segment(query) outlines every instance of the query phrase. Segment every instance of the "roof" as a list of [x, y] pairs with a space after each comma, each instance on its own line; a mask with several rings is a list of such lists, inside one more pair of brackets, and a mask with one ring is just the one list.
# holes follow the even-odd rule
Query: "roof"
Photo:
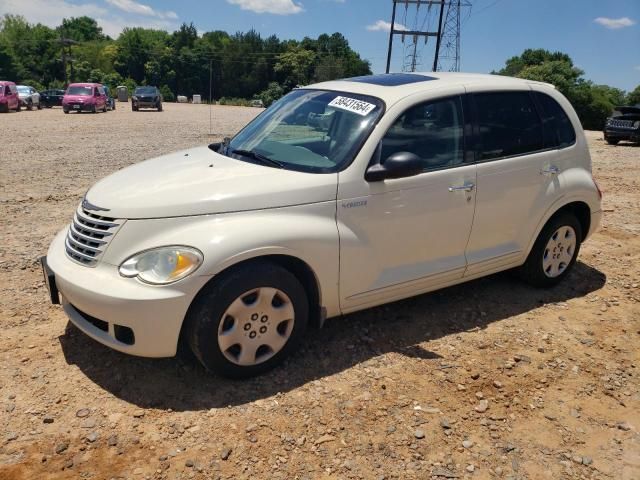
[[303, 88], [310, 88], [332, 90], [375, 96], [382, 99], [389, 105], [395, 103], [403, 98], [416, 93], [454, 86], [489, 85], [497, 87], [505, 86], [529, 88], [530, 85], [538, 85], [555, 88], [549, 84], [524, 79], [488, 74], [463, 73], [455, 72], [416, 72], [414, 73], [397, 73], [381, 74], [349, 78], [313, 84]]
[[71, 86], [88, 86], [86, 87], [92, 86], [90, 87], [97, 86], [102, 86], [102, 85], [98, 83], [88, 82], [75, 82], [77, 83], [73, 83], [69, 84], [69, 88]]

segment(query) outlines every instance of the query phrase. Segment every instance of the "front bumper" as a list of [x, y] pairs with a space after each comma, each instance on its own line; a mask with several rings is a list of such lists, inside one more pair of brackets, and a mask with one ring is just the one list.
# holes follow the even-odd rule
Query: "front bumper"
[[64, 110], [67, 111], [78, 111], [91, 112], [96, 106], [95, 104], [75, 103], [68, 103], [62, 105]]
[[70, 259], [65, 252], [64, 241], [67, 229], [63, 229], [54, 239], [47, 254], [47, 264], [55, 276], [55, 284], [60, 293], [64, 310], [71, 322], [93, 339], [116, 350], [129, 354], [147, 357], [170, 357], [176, 354], [179, 336], [185, 315], [195, 295], [210, 278], [194, 276], [172, 285], [156, 286], [145, 284], [135, 279], [125, 278], [119, 275], [117, 266], [99, 262], [95, 267], [82, 266]]
[[140, 108], [157, 108], [157, 103], [155, 102], [149, 102], [135, 101], [134, 103], [133, 101], [133, 106]]
[[640, 129], [620, 129], [608, 127], [603, 131], [604, 139], [625, 140], [636, 142], [640, 142]]

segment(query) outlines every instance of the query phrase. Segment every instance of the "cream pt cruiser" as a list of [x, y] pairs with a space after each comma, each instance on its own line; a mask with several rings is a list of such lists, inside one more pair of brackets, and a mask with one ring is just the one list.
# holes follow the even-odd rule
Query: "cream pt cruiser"
[[590, 156], [580, 122], [568, 101], [550, 85], [506, 77], [439, 73], [421, 74], [384, 74], [333, 81], [296, 89], [263, 112], [233, 138], [222, 143], [186, 150], [138, 163], [102, 179], [87, 192], [70, 225], [56, 236], [42, 262], [53, 303], [61, 303], [70, 320], [91, 338], [122, 352], [149, 357], [172, 357], [183, 340], [207, 369], [233, 378], [258, 374], [279, 363], [298, 346], [308, 325], [321, 325], [324, 319], [409, 297], [515, 267], [533, 286], [552, 286], [567, 276], [575, 262], [582, 242], [599, 226], [602, 196], [592, 177]]

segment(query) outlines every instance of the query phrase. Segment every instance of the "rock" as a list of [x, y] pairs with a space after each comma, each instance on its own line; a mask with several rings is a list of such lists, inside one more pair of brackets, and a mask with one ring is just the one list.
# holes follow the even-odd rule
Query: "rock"
[[81, 423], [81, 427], [83, 428], [90, 429], [95, 428], [96, 424], [96, 420], [92, 418], [87, 418]]
[[55, 448], [55, 452], [56, 454], [60, 454], [67, 450], [69, 446], [69, 443], [67, 442], [64, 442], [57, 444]]
[[98, 440], [98, 436], [97, 432], [90, 432], [86, 437], [87, 441], [91, 442], [89, 443], [93, 443]]
[[583, 456], [585, 457], [582, 457], [582, 464], [585, 465], [591, 465], [593, 462], [592, 458], [587, 456]]
[[477, 406], [476, 404], [475, 410], [480, 413], [486, 412], [489, 406], [489, 403], [487, 399], [482, 399], [478, 404]]
[[476, 392], [475, 396], [479, 399], [483, 399], [484, 397], [483, 393], [481, 392]]
[[500, 381], [496, 380], [493, 382], [493, 386], [498, 389], [499, 389], [503, 388], [503, 384]]
[[441, 467], [437, 467], [432, 470], [431, 475], [435, 477], [454, 478], [459, 478], [459, 476], [453, 472], [445, 468]]
[[528, 356], [521, 354], [515, 354], [513, 358], [515, 362], [531, 363], [531, 358]]
[[15, 409], [15, 404], [11, 403], [10, 403], [5, 407], [5, 411], [8, 413], [9, 413], [13, 412]]
[[618, 422], [617, 424], [617, 428], [624, 431], [628, 431], [632, 429], [631, 425], [627, 422]]
[[117, 435], [114, 434], [110, 436], [107, 441], [108, 446], [116, 446], [118, 443], [118, 439]]
[[133, 412], [133, 417], [137, 418], [141, 418], [144, 417], [145, 413], [144, 410], [140, 409], [138, 409]]
[[555, 421], [557, 418], [556, 416], [550, 413], [544, 413], [544, 417], [549, 420], [551, 421]]
[[221, 454], [221, 459], [227, 461], [230, 456], [232, 452], [232, 449], [228, 447], [226, 447], [222, 449]]
[[168, 456], [166, 455], [161, 455], [159, 458], [159, 460], [163, 462], [167, 460], [168, 458]]
[[466, 469], [468, 472], [473, 473], [475, 469], [474, 465], [472, 464], [471, 464], [467, 466]]
[[419, 429], [415, 430], [414, 434], [417, 439], [421, 439], [425, 438], [425, 433], [422, 429]]
[[477, 380], [480, 376], [481, 375], [477, 372], [475, 372], [471, 374], [471, 378], [474, 380]]
[[48, 424], [54, 423], [54, 418], [50, 416], [45, 416], [43, 419], [43, 423]]
[[462, 446], [467, 449], [470, 449], [474, 444], [474, 442], [470, 440], [465, 440], [462, 442]]
[[133, 474], [138, 476], [143, 474], [144, 470], [140, 467], [138, 467], [134, 469]]
[[255, 431], [258, 427], [256, 424], [252, 424], [248, 426], [247, 426], [245, 430], [248, 433]]
[[315, 441], [315, 444], [318, 445], [335, 440], [335, 437], [331, 435], [327, 434], [326, 434], [322, 436]]
[[18, 438], [18, 434], [14, 432], [12, 432], [8, 434], [6, 438], [7, 442], [16, 440]]
[[445, 418], [442, 418], [440, 422], [441, 427], [445, 429], [450, 429], [451, 427], [449, 420]]
[[189, 459], [187, 461], [186, 459], [185, 465], [186, 467], [191, 468], [195, 465], [194, 464], [193, 460]]
[[296, 444], [299, 446], [303, 446], [305, 444], [306, 440], [306, 436], [303, 435], [296, 440]]
[[83, 409], [79, 409], [76, 413], [76, 416], [79, 418], [83, 418], [88, 416], [90, 414], [90, 410], [87, 408], [81, 408]]

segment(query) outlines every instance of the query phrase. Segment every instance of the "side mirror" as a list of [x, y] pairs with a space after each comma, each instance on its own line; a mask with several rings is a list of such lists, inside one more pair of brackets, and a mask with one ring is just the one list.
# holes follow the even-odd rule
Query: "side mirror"
[[423, 171], [423, 166], [422, 159], [411, 152], [402, 151], [391, 154], [383, 163], [375, 164], [369, 167], [365, 174], [365, 180], [372, 182], [377, 181], [381, 181], [386, 179], [403, 178], [418, 175]]

